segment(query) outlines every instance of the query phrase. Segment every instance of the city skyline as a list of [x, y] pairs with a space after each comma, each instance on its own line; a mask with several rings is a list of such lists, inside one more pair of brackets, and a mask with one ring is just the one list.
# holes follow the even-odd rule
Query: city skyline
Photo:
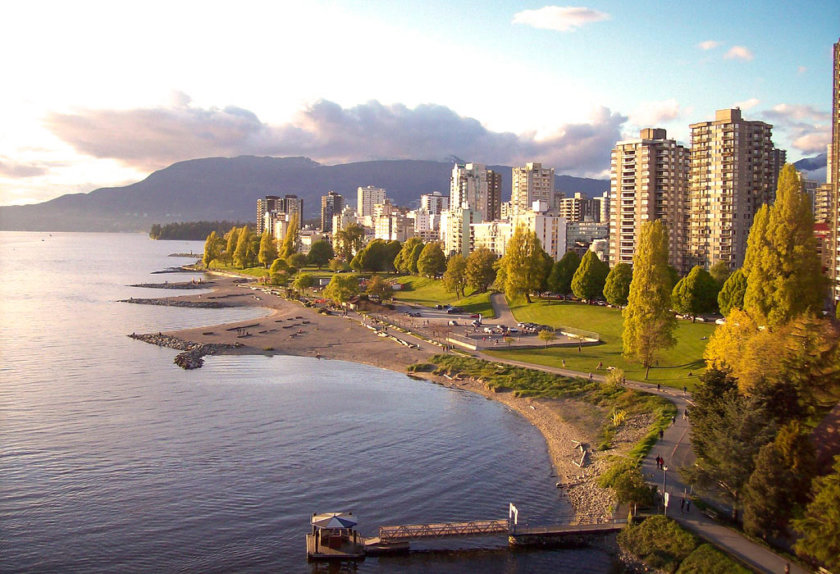
[[713, 119], [715, 110], [739, 105], [747, 118], [772, 123], [774, 145], [787, 150], [789, 161], [824, 153], [830, 139], [831, 59], [840, 7], [828, 1], [801, 7], [770, 1], [738, 6], [717, 2], [696, 6], [677, 4], [598, 2], [577, 6], [501, 2], [479, 7], [469, 2], [382, 3], [310, 2], [305, 4], [245, 2], [234, 13], [215, 3], [110, 3], [85, 1], [71, 5], [37, 0], [10, 7], [9, 29], [0, 41], [7, 54], [23, 54], [10, 61], [0, 115], [0, 205], [36, 203], [66, 194], [137, 181], [174, 162], [198, 157], [248, 155], [305, 155], [326, 164], [373, 159], [460, 159], [490, 164], [540, 162], [562, 174], [607, 178], [611, 147], [646, 127], [664, 128], [681, 143], [689, 144], [689, 124]]

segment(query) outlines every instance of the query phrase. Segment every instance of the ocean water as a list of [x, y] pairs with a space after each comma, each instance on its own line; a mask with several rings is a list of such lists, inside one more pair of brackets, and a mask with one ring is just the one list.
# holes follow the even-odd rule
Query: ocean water
[[[527, 422], [498, 403], [369, 366], [296, 357], [208, 357], [202, 370], [183, 371], [171, 362], [177, 352], [132, 340], [126, 335], [262, 317], [262, 309], [187, 309], [118, 303], [119, 299], [173, 295], [178, 292], [129, 287], [133, 284], [185, 280], [195, 275], [152, 273], [187, 261], [168, 254], [201, 251], [201, 242], [154, 242], [140, 234], [4, 233], [0, 233], [0, 544], [0, 572], [315, 572], [325, 568], [306, 562], [304, 538], [312, 512], [354, 511], [362, 534], [374, 536], [379, 525], [507, 517], [508, 502], [518, 505], [521, 519], [542, 524], [560, 519], [571, 510], [556, 488], [543, 438]], [[365, 572], [609, 572], [614, 567], [609, 554], [597, 549], [510, 552], [503, 537], [412, 544], [413, 552], [405, 556], [374, 558], [329, 569]]]

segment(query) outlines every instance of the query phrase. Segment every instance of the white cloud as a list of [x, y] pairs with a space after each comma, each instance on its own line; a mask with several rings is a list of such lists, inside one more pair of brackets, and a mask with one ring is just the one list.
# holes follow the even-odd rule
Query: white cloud
[[830, 112], [823, 112], [807, 105], [778, 104], [771, 109], [763, 112], [762, 117], [774, 125], [774, 132], [779, 132], [786, 135], [792, 146], [804, 154], [813, 154], [824, 153], [831, 136], [831, 129], [830, 124], [831, 116]]
[[708, 40], [706, 41], [700, 42], [697, 46], [701, 49], [705, 51], [711, 50], [718, 47], [722, 45], [722, 42], [717, 41], [713, 40]]
[[589, 23], [607, 20], [611, 18], [609, 14], [585, 7], [562, 6], [548, 6], [535, 10], [525, 10], [514, 14], [513, 24], [524, 24], [535, 28], [562, 31], [573, 31]]
[[724, 56], [725, 59], [737, 59], [746, 61], [750, 61], [754, 59], [753, 53], [747, 48], [743, 46], [734, 46], [730, 48]]
[[295, 156], [304, 155], [321, 162], [336, 163], [381, 159], [420, 159], [441, 160], [453, 155], [491, 164], [505, 164], [540, 161], [550, 164], [558, 170], [579, 175], [601, 174], [609, 164], [609, 154], [627, 118], [606, 108], [597, 108], [588, 122], [568, 123], [540, 138], [534, 133], [519, 134], [489, 130], [476, 119], [462, 116], [446, 106], [427, 104], [410, 108], [402, 104], [386, 105], [376, 101], [346, 108], [327, 100], [320, 100], [301, 110], [292, 121], [278, 125], [265, 124], [251, 111], [234, 107], [205, 109], [188, 104], [189, 100], [185, 97], [175, 99], [174, 106], [125, 110], [83, 110], [72, 113], [49, 115], [46, 124], [50, 131], [78, 152], [97, 158], [115, 160], [126, 166], [147, 170], [158, 169], [174, 162], [197, 157], [251, 155]]
[[735, 103], [735, 107], [739, 108], [742, 110], [748, 110], [753, 108], [759, 104], [760, 100], [754, 97], [743, 101]]
[[630, 123], [640, 127], [658, 127], [662, 124], [679, 118], [681, 114], [680, 106], [676, 99], [672, 98], [664, 101], [657, 101], [645, 102], [638, 106], [630, 116]]

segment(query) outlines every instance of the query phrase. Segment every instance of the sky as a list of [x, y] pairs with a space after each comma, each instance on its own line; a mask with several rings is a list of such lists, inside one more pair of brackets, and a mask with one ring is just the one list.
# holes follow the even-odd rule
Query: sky
[[457, 0], [156, 1], [4, 1], [0, 28], [0, 205], [39, 203], [62, 195], [133, 183], [177, 161], [216, 156], [306, 156], [325, 164], [382, 159], [462, 160], [488, 164], [519, 165], [536, 160], [564, 175], [608, 178], [610, 150], [618, 140], [636, 137], [642, 127], [660, 127], [688, 146], [689, 124], [713, 119], [715, 110], [739, 106], [745, 119], [772, 123], [774, 144], [788, 151], [788, 162], [823, 153], [830, 139], [832, 45], [840, 39], [840, 2], [832, 0], [803, 3], [763, 0], [726, 2], [594, 1], [571, 5], [536, 2]]

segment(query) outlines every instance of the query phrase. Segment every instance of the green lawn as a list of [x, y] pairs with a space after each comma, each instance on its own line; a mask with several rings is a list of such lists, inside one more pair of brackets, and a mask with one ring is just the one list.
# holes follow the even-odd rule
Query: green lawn
[[[560, 301], [536, 300], [532, 304], [516, 303], [510, 306], [518, 321], [546, 324], [555, 327], [565, 326], [599, 332], [602, 344], [588, 347], [584, 346], [580, 352], [574, 347], [539, 349], [494, 351], [487, 353], [497, 357], [531, 362], [548, 366], [561, 367], [564, 359], [567, 368], [583, 372], [596, 372], [597, 363], [623, 369], [628, 379], [644, 380], [644, 370], [641, 365], [623, 358], [621, 336], [622, 318], [620, 309]], [[698, 375], [704, 371], [703, 352], [710, 336], [714, 330], [715, 325], [679, 320], [675, 336], [678, 342], [675, 347], [661, 352], [658, 366], [651, 369], [648, 381], [678, 388], [687, 387], [692, 390]]]
[[446, 291], [441, 280], [431, 279], [426, 277], [403, 275], [398, 278], [398, 282], [404, 285], [403, 290], [394, 293], [394, 300], [403, 302], [432, 307], [438, 304], [450, 304], [458, 306], [470, 313], [481, 313], [486, 319], [495, 317], [490, 301], [490, 293], [473, 293], [462, 299], [457, 299], [453, 293]]

